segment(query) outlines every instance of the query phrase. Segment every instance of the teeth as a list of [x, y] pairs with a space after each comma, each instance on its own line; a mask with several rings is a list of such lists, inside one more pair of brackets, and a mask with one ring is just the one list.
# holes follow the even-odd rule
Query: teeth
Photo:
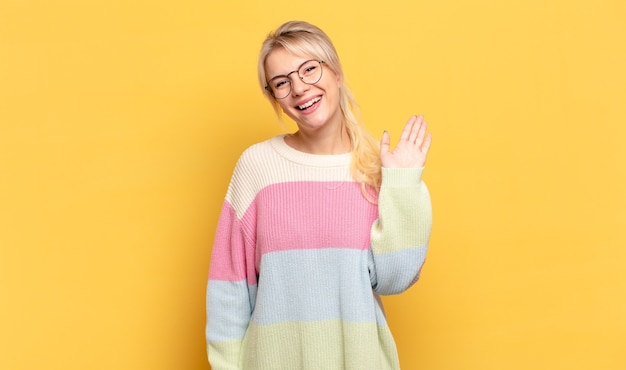
[[306, 109], [312, 105], [320, 100], [320, 97], [317, 97], [309, 101], [302, 105], [298, 106], [299, 109], [302, 110]]

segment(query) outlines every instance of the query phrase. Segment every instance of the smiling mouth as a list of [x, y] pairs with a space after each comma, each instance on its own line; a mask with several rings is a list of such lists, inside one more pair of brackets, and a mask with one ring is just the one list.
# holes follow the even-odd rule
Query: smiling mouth
[[300, 110], [305, 110], [309, 108], [321, 100], [321, 97], [316, 97], [303, 104], [296, 107]]

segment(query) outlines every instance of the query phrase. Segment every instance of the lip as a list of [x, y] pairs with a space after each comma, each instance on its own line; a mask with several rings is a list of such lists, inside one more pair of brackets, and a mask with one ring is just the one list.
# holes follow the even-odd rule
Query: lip
[[[311, 114], [315, 112], [320, 106], [323, 100], [323, 96], [322, 95], [318, 95], [316, 96], [312, 96], [305, 99], [300, 100], [294, 107], [298, 113], [305, 115]], [[298, 107], [301, 105], [303, 105], [311, 100], [317, 98], [321, 99], [320, 100], [312, 105], [312, 106], [305, 110], [300, 110]]]

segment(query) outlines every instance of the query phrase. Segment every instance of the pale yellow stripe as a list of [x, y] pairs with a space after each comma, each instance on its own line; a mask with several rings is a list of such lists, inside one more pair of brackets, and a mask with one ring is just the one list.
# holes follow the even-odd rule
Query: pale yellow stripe
[[289, 369], [310, 370], [330, 369], [335, 370], [390, 370], [399, 368], [395, 343], [388, 328], [378, 326], [374, 323], [348, 323], [337, 320], [318, 322], [294, 322], [250, 327], [244, 340], [243, 369], [250, 370]]
[[229, 369], [237, 370], [240, 369], [239, 365], [242, 346], [242, 340], [232, 340], [230, 341], [225, 341], [214, 343], [208, 343], [207, 348], [209, 361], [214, 370], [220, 369], [224, 370]]
[[[379, 219], [372, 225], [371, 236], [372, 251], [377, 254], [390, 253], [407, 248], [428, 246], [432, 226], [432, 206], [429, 192], [425, 183], [420, 180], [419, 170], [401, 172], [397, 171], [385, 171], [384, 175], [388, 173], [393, 175], [387, 177], [388, 182], [383, 181], [379, 199]], [[413, 179], [412, 183], [407, 183], [409, 179]], [[406, 178], [402, 177], [403, 172]]]

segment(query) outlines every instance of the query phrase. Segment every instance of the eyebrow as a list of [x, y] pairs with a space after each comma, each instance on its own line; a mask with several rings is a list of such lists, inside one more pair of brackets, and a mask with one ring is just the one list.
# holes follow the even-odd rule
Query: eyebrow
[[288, 77], [289, 74], [296, 72], [298, 72], [301, 67], [308, 62], [312, 60], [317, 60], [315, 59], [308, 59], [304, 61], [295, 69], [296, 70], [291, 71], [286, 74], [282, 74], [276, 75], [272, 77], [267, 80], [268, 82], [278, 77]]
[[282, 74], [276, 75], [268, 79], [268, 82], [276, 78], [281, 77], [288, 77], [288, 75], [294, 72], [298, 72], [298, 69], [297, 69], [293, 71], [292, 71], [287, 74]]

